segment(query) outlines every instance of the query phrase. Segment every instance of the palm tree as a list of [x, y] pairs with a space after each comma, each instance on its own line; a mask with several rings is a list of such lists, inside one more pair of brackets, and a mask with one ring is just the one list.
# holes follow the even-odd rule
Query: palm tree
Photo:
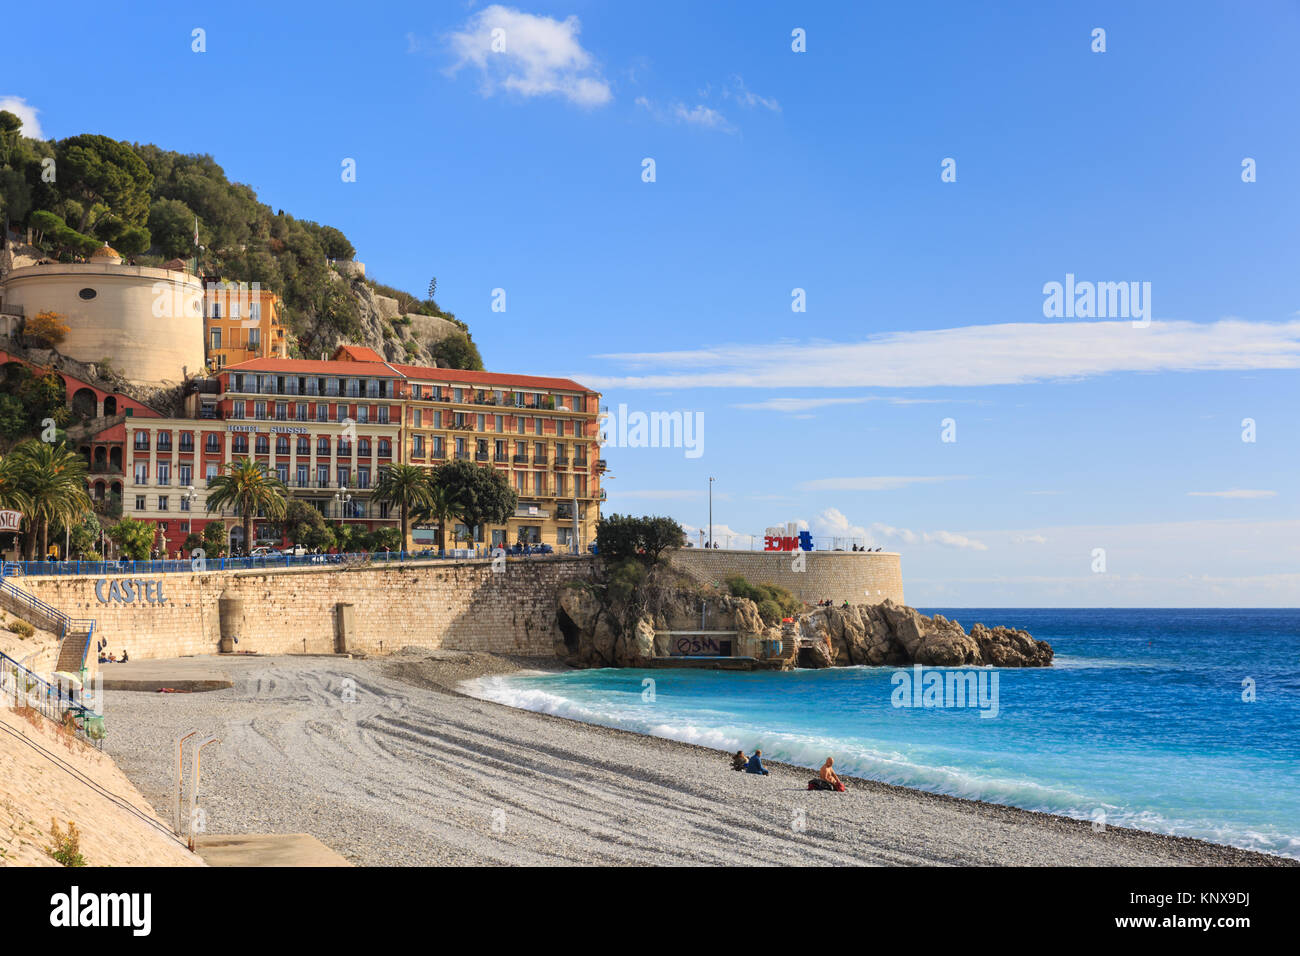
[[433, 520], [439, 525], [439, 553], [444, 554], [447, 537], [446, 532], [447, 524], [461, 512], [461, 503], [452, 490], [438, 481], [437, 475], [435, 471], [426, 476], [429, 493], [428, 502], [413, 510], [412, 516], [419, 520]]
[[53, 443], [32, 439], [22, 441], [5, 459], [4, 466], [12, 470], [8, 480], [13, 484], [14, 501], [25, 501], [26, 507], [22, 509], [29, 520], [32, 533], [39, 534], [41, 559], [48, 555], [48, 532], [52, 521], [68, 525], [93, 507], [86, 489], [86, 464], [84, 459], [63, 442]]
[[253, 523], [255, 515], [260, 511], [269, 519], [276, 520], [282, 518], [287, 508], [287, 487], [263, 464], [246, 457], [227, 463], [225, 473], [210, 479], [206, 505], [207, 512], [230, 507], [242, 516], [245, 551], [251, 551], [253, 540]]
[[407, 548], [410, 514], [413, 510], [432, 505], [432, 491], [426, 471], [418, 466], [406, 464], [396, 464], [384, 470], [376, 483], [374, 496], [375, 500], [397, 505], [400, 510], [402, 541], [401, 548], [404, 552]]

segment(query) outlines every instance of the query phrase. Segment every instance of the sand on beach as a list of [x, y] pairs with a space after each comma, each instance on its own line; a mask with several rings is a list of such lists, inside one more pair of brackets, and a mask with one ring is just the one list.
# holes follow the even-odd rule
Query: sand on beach
[[0, 717], [0, 866], [60, 866], [49, 854], [51, 822], [56, 819], [61, 830], [67, 830], [70, 820], [80, 832], [80, 850], [88, 866], [204, 866], [203, 861], [172, 836], [169, 828], [108, 756], [61, 732], [54, 723], [34, 713], [29, 719], [10, 707], [2, 707]]
[[172, 741], [180, 731], [195, 729], [220, 735], [222, 743], [205, 753], [200, 803], [206, 809], [209, 833], [308, 832], [349, 860], [362, 865], [517, 864], [687, 865], [910, 864], [961, 865], [1295, 865], [1292, 861], [1199, 841], [1117, 828], [1096, 829], [1086, 822], [851, 779], [848, 794], [807, 792], [811, 770], [770, 763], [770, 777], [733, 773], [722, 752], [538, 714], [466, 697], [454, 690], [463, 679], [552, 663], [457, 652], [413, 651], [378, 660], [295, 657], [210, 658], [235, 684], [230, 690], [170, 695], [108, 691], [109, 750], [138, 788], [157, 805], [168, 798]]

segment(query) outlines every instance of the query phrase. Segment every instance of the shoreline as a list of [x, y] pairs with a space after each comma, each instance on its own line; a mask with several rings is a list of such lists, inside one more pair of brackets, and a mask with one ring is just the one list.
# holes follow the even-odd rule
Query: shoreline
[[[873, 789], [922, 801], [948, 802], [979, 807], [986, 811], [1002, 811], [1017, 815], [1024, 815], [1041, 823], [1049, 822], [1080, 826], [1093, 835], [1092, 822], [1045, 811], [1029, 810], [1015, 806], [931, 791], [840, 773], [849, 792]], [[1123, 833], [1142, 839], [1156, 839], [1182, 845], [1193, 851], [1227, 851], [1253, 858], [1208, 865], [1300, 866], [1300, 860], [1201, 839], [1107, 824], [1102, 832]], [[468, 694], [456, 687], [442, 687], [445, 691], [465, 698], [546, 719], [627, 736], [634, 739], [656, 741], [708, 755], [710, 759], [723, 763], [731, 756], [728, 752], [705, 746], [620, 728], [588, 723], [572, 718], [514, 707]], [[563, 673], [575, 670], [558, 662], [558, 666], [522, 666], [504, 669], [484, 668], [481, 672], [457, 682], [485, 677], [506, 676], [528, 670]], [[765, 758], [762, 765], [771, 771], [780, 770], [802, 776], [815, 775], [818, 769]]]
[[1116, 827], [1094, 832], [1091, 822], [846, 776], [848, 794], [806, 791], [810, 769], [772, 761], [766, 778], [733, 772], [719, 750], [483, 701], [456, 689], [463, 680], [530, 670], [567, 670], [560, 661], [409, 649], [381, 659], [301, 658], [209, 658], [234, 683], [231, 688], [183, 696], [107, 691], [112, 726], [107, 749], [139, 790], [158, 807], [170, 799], [175, 732], [200, 726], [224, 741], [204, 763], [203, 800], [211, 833], [308, 833], [359, 865], [1046, 865], [1229, 865], [1297, 866], [1297, 861], [1191, 838]]

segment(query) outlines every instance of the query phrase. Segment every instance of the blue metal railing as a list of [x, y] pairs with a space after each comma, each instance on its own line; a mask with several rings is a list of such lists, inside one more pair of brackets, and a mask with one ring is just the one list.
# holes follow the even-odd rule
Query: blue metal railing
[[15, 707], [30, 707], [56, 723], [69, 726], [77, 736], [101, 750], [104, 733], [102, 716], [89, 709], [70, 691], [57, 684], [52, 684], [0, 651], [0, 694], [7, 698], [11, 696]]
[[[200, 571], [249, 570], [338, 565], [353, 566], [368, 563], [386, 565], [491, 558], [493, 549], [480, 546], [475, 548], [451, 550], [439, 555], [432, 550], [409, 552], [375, 552], [207, 558], [200, 564], [198, 560], [176, 559], [97, 561], [30, 561], [4, 562], [0, 567], [0, 577], [54, 575], [108, 576], [165, 573], [189, 573]], [[544, 545], [523, 547], [515, 546], [505, 549], [507, 557], [543, 558], [572, 556], [570, 552]], [[39, 604], [44, 604], [14, 587], [13, 592]], [[42, 606], [50, 612], [61, 614], [47, 605]]]

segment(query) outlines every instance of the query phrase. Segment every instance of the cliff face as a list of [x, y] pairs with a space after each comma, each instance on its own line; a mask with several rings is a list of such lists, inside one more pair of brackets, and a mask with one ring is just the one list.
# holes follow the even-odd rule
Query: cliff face
[[358, 275], [346, 276], [334, 272], [332, 279], [353, 304], [361, 331], [359, 335], [343, 333], [324, 322], [310, 323], [300, 336], [300, 345], [304, 358], [315, 358], [320, 351], [330, 355], [341, 344], [359, 345], [373, 349], [389, 361], [432, 367], [440, 365], [432, 353], [433, 346], [454, 332], [461, 331], [461, 325], [447, 319], [419, 314], [404, 314], [400, 312], [398, 300], [378, 293]]
[[[937, 615], [926, 617], [915, 609], [886, 600], [883, 604], [809, 609], [784, 626], [765, 625], [753, 600], [687, 588], [665, 589], [650, 608], [606, 599], [597, 588], [583, 586], [563, 590], [557, 613], [563, 638], [556, 643], [557, 655], [577, 667], [641, 666], [647, 658], [669, 656], [676, 653], [704, 654], [717, 653], [708, 647], [673, 647], [666, 631], [734, 631], [733, 655], [763, 658], [779, 655], [787, 667], [819, 667], [865, 665], [894, 666], [921, 665], [950, 667], [971, 666], [1026, 667], [1051, 666], [1053, 648], [1020, 630], [976, 624], [968, 634], [958, 623]], [[701, 626], [701, 601], [707, 605], [705, 624]]]

